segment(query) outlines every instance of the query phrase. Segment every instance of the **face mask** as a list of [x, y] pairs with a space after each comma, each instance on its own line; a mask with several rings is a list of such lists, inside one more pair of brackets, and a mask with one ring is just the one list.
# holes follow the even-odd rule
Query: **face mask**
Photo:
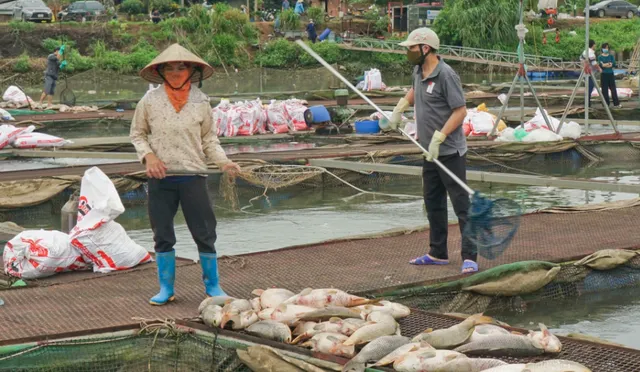
[[604, 54], [608, 54], [608, 49], [602, 49], [602, 53]]
[[165, 74], [165, 79], [170, 86], [172, 88], [177, 90], [183, 88], [186, 84], [190, 77], [190, 71], [187, 69], [182, 70], [167, 72]]
[[418, 49], [420, 50], [414, 51], [409, 50], [407, 53], [407, 58], [410, 63], [414, 65], [421, 65], [423, 64], [426, 57], [429, 53], [425, 54], [422, 52], [422, 48]]

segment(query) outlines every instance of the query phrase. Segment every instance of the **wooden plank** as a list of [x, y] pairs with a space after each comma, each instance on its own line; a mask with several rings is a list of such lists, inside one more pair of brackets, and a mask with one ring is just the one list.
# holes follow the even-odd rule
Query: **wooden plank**
[[28, 149], [16, 149], [12, 151], [13, 156], [27, 158], [76, 158], [99, 159], [132, 160], [131, 161], [137, 162], [137, 153], [117, 152], [104, 152], [84, 151], [62, 150], [58, 150], [54, 151], [50, 150]]
[[[506, 173], [487, 172], [475, 171], [467, 171], [467, 179], [470, 181], [547, 187], [554, 187], [587, 190], [594, 190], [640, 194], [640, 184], [630, 184], [612, 183], [600, 181], [584, 180], [553, 177], [547, 177]], [[360, 172], [376, 172], [405, 175], [422, 176], [422, 168], [417, 166], [412, 166], [376, 163], [363, 163], [329, 159], [312, 159], [308, 162], [313, 166], [350, 170]]]

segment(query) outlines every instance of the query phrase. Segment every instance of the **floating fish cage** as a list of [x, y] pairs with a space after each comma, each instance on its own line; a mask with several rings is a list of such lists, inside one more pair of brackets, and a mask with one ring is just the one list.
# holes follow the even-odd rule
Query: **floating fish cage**
[[383, 297], [388, 300], [402, 303], [410, 307], [432, 312], [473, 314], [478, 313], [492, 314], [513, 312], [524, 313], [530, 306], [546, 301], [563, 300], [627, 288], [640, 288], [640, 251], [614, 250], [603, 250], [595, 253], [579, 261], [559, 264], [541, 261], [521, 261], [495, 267], [456, 281], [382, 291], [376, 291], [360, 294], [370, 297]]

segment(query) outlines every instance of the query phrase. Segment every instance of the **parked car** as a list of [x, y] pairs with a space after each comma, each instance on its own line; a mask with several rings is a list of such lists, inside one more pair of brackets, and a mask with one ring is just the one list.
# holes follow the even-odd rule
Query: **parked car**
[[634, 15], [639, 15], [638, 7], [626, 1], [618, 0], [606, 0], [589, 7], [589, 16], [608, 17], [625, 17], [630, 19], [634, 17]]
[[42, 0], [17, 0], [13, 9], [13, 20], [19, 20], [26, 21], [45, 22], [50, 23], [53, 17], [53, 13]]
[[60, 21], [76, 21], [80, 22], [84, 18], [85, 20], [89, 20], [94, 19], [98, 16], [106, 13], [106, 9], [100, 2], [96, 1], [77, 1], [72, 3], [67, 7], [57, 14], [57, 19]]

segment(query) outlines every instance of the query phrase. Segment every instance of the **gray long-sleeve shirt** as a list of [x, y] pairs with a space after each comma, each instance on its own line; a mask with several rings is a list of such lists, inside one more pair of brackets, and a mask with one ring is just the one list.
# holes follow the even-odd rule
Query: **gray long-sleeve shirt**
[[47, 58], [47, 67], [45, 72], [45, 76], [47, 76], [51, 77], [55, 80], [59, 79], [58, 78], [59, 70], [60, 66], [60, 62], [55, 54], [50, 54]]

